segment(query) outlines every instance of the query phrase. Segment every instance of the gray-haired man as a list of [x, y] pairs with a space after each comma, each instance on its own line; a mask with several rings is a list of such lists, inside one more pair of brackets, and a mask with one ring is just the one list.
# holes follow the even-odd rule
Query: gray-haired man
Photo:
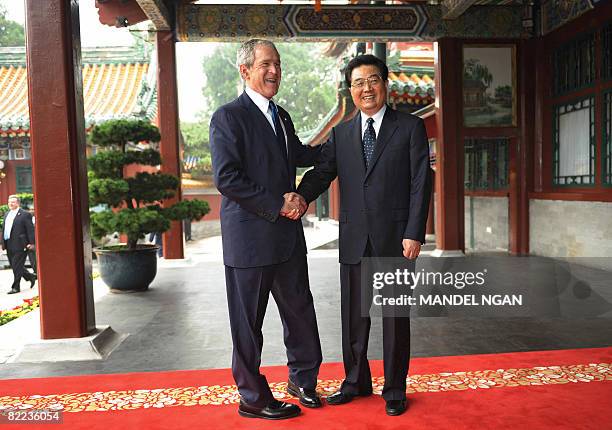
[[7, 254], [14, 276], [14, 281], [11, 289], [8, 294], [20, 293], [20, 281], [23, 278], [29, 281], [32, 289], [37, 279], [35, 274], [29, 272], [25, 267], [25, 261], [29, 251], [34, 249], [35, 237], [32, 216], [29, 212], [20, 208], [20, 198], [14, 194], [8, 197], [8, 202], [9, 211], [5, 214], [4, 218], [2, 238], [2, 249], [7, 250]]
[[233, 344], [232, 371], [241, 396], [239, 414], [248, 417], [272, 419], [290, 418], [301, 413], [297, 405], [276, 401], [273, 397], [265, 377], [259, 371], [263, 343], [262, 326], [269, 295], [273, 295], [278, 307], [283, 326], [289, 371], [288, 392], [298, 398], [305, 407], [318, 407], [322, 404], [315, 391], [318, 372], [322, 358], [316, 318], [308, 279], [305, 238], [299, 218], [305, 210], [305, 203], [290, 199], [295, 187], [296, 166], [312, 166], [320, 149], [301, 145], [288, 113], [272, 101], [279, 88], [281, 77], [280, 55], [273, 43], [263, 40], [250, 40], [239, 48], [237, 64], [246, 86], [245, 92], [235, 100], [219, 108], [211, 118], [210, 139], [215, 184], [223, 197], [220, 212], [227, 295]]

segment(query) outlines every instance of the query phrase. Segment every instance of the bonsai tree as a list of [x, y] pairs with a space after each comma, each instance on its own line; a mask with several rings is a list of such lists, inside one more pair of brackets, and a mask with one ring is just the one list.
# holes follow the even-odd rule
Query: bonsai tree
[[138, 240], [144, 238], [147, 233], [168, 231], [172, 220], [199, 220], [210, 210], [207, 202], [199, 200], [181, 201], [169, 207], [162, 207], [161, 202], [165, 199], [173, 197], [179, 186], [179, 179], [171, 175], [160, 173], [137, 172], [133, 177], [125, 177], [125, 167], [132, 164], [148, 166], [159, 166], [162, 162], [159, 152], [144, 144], [158, 142], [161, 138], [157, 127], [144, 120], [111, 120], [93, 127], [90, 137], [91, 143], [103, 149], [88, 159], [88, 178], [90, 206], [106, 205], [106, 210], [91, 212], [91, 233], [94, 238], [99, 239], [108, 234], [118, 232], [127, 235], [127, 249], [136, 249]]

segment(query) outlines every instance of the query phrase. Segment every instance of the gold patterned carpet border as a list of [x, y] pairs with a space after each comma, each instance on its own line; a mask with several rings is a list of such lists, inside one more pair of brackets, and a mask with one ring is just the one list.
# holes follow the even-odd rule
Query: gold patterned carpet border
[[[133, 410], [144, 408], [160, 408], [180, 406], [215, 405], [235, 404], [239, 402], [239, 396], [235, 385], [209, 385], [209, 386], [75, 393], [46, 395], [33, 395], [20, 397], [0, 396], [0, 410], [11, 409], [34, 409], [61, 410], [65, 412]], [[511, 387], [552, 385], [612, 381], [612, 363], [574, 365], [473, 371], [416, 375], [407, 378], [407, 393], [429, 393]], [[324, 396], [333, 392], [339, 388], [341, 380], [319, 380], [317, 390]], [[269, 384], [274, 396], [280, 400], [291, 398], [286, 393], [286, 382]], [[384, 383], [384, 377], [374, 377], [372, 381], [375, 394], [381, 394]]]

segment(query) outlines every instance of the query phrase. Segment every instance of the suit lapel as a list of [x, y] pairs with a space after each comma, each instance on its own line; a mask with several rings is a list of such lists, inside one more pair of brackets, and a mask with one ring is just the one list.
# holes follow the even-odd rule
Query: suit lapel
[[[240, 97], [242, 103], [249, 112], [255, 121], [255, 122], [266, 125], [261, 129], [265, 130], [268, 137], [263, 136], [268, 144], [273, 146], [278, 151], [280, 156], [282, 156], [276, 139], [276, 135], [274, 131], [267, 118], [259, 108], [244, 91]], [[279, 114], [280, 117], [280, 111]]]
[[395, 112], [388, 105], [377, 137], [373, 155], [368, 169], [366, 173], [366, 178], [373, 169], [389, 141], [397, 129], [396, 116]]
[[361, 119], [361, 112], [357, 110], [357, 114], [352, 121], [351, 127], [349, 127], [350, 131], [349, 141], [353, 148], [353, 150], [357, 157], [358, 163], [361, 169], [360, 172], [365, 173], [366, 171], [365, 162], [363, 154], [362, 132]]
[[[284, 156], [281, 152], [277, 139], [277, 137], [267, 118], [259, 108], [244, 91], [239, 98], [244, 107], [247, 109], [256, 122], [263, 123], [267, 125], [263, 127], [267, 132], [268, 136], [262, 136], [263, 139], [258, 140], [265, 140], [265, 144], [272, 146], [272, 150], [276, 152], [285, 166], [285, 170], [289, 176], [289, 167]], [[279, 108], [279, 119], [283, 121], [283, 125], [286, 126], [288, 120], [285, 113], [281, 113]], [[291, 146], [287, 142], [287, 147]], [[284, 133], [281, 129], [280, 133]]]
[[6, 212], [3, 218], [2, 238], [3, 242], [4, 240], [4, 235], [7, 223], [6, 222], [9, 212]]
[[289, 141], [289, 133], [286, 131], [289, 130], [288, 123], [289, 125], [289, 119], [283, 108], [282, 110], [280, 107], [278, 110], [279, 115], [279, 119], [281, 122], [284, 129], [279, 131], [279, 132], [284, 134], [285, 138], [287, 153], [287, 157], [291, 166], [294, 166], [292, 146]]

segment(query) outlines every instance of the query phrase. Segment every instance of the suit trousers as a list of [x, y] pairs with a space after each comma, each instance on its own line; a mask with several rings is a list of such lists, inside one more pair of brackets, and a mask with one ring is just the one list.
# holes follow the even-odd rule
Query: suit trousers
[[294, 251], [292, 257], [287, 261], [279, 264], [252, 268], [237, 268], [225, 266], [226, 284], [231, 331], [233, 344], [232, 373], [243, 401], [254, 406], [263, 407], [274, 399], [265, 377], [259, 371], [263, 341], [262, 326], [270, 292], [276, 302], [282, 322], [289, 370], [289, 379], [300, 387], [315, 389], [322, 355], [314, 306], [309, 284], [306, 254]]
[[12, 249], [9, 246], [10, 239], [6, 241], [7, 251], [7, 256], [13, 272], [14, 276], [14, 280], [12, 285], [12, 289], [16, 290], [20, 289], [20, 282], [22, 277], [28, 281], [32, 281], [33, 276], [30, 272], [25, 269], [25, 262], [28, 254], [26, 250]]
[[[369, 395], [372, 391], [371, 373], [367, 357], [368, 343], [371, 324], [371, 318], [367, 314], [370, 308], [361, 310], [365, 303], [372, 304], [372, 288], [362, 291], [361, 280], [361, 263], [358, 264], [341, 264], [340, 276], [341, 280], [341, 303], [342, 345], [345, 379], [341, 387], [341, 392], [356, 395]], [[389, 317], [383, 316], [383, 358], [385, 382], [382, 395], [385, 400], [402, 400], [406, 398], [406, 379], [408, 371], [410, 354], [410, 319], [406, 317]], [[372, 257], [372, 248], [369, 241], [363, 257]]]

